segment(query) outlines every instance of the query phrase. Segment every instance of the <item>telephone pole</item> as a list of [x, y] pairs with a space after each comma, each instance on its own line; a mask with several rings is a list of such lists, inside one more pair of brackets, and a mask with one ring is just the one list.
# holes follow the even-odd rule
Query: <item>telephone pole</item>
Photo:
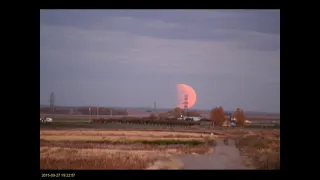
[[50, 105], [51, 113], [54, 114], [55, 99], [55, 95], [53, 91], [50, 95]]

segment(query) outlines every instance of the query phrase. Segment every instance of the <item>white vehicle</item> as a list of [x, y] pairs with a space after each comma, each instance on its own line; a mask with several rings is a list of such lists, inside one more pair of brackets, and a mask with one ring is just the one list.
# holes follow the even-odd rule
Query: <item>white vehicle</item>
[[53, 121], [53, 119], [48, 117], [46, 118], [42, 118], [44, 119], [40, 118], [40, 122], [45, 123], [49, 123]]

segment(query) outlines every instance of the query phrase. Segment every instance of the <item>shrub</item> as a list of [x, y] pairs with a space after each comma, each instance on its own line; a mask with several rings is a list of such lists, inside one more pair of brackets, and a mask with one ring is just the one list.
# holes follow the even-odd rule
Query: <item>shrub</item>
[[149, 117], [149, 119], [153, 120], [157, 120], [158, 118], [155, 114], [151, 114]]
[[236, 143], [236, 146], [249, 158], [253, 165], [256, 169], [280, 169], [280, 139], [276, 138], [277, 137], [267, 136], [267, 137], [259, 135], [251, 135], [249, 136], [240, 138]]
[[245, 118], [243, 110], [239, 108], [238, 107], [234, 113], [234, 117], [236, 118], [237, 122], [238, 125], [243, 126], [244, 126], [245, 122]]

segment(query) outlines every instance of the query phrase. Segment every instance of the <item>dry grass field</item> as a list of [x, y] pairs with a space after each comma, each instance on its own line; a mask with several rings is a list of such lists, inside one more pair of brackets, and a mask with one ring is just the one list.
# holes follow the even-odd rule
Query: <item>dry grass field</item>
[[56, 131], [58, 130], [40, 130], [40, 169], [146, 169], [155, 163], [157, 164], [160, 160], [170, 162], [170, 166], [168, 166], [164, 169], [179, 169], [181, 165], [172, 159], [173, 155], [182, 154], [190, 154], [192, 153], [203, 154], [208, 152], [209, 148], [215, 142], [207, 135], [192, 133], [164, 132], [136, 131], [106, 131], [74, 130]]
[[256, 169], [270, 170], [273, 169], [280, 169], [280, 131], [276, 130], [270, 131], [259, 131], [253, 132], [251, 131], [247, 133], [241, 135], [238, 139], [236, 145], [240, 150], [243, 155], [246, 156], [247, 165], [254, 167]]
[[40, 147], [40, 168], [43, 169], [142, 169], [147, 167], [151, 163], [161, 158], [169, 158], [166, 154], [162, 153], [160, 154], [155, 152], [138, 150], [136, 151], [114, 150], [104, 149], [91, 149], [71, 148], [49, 147]]
[[175, 158], [185, 154], [193, 154], [197, 155], [213, 153], [211, 148], [215, 143], [215, 138], [228, 138], [235, 139], [237, 148], [240, 150], [242, 155], [246, 156], [246, 164], [254, 169], [280, 169], [280, 130], [250, 130], [243, 128], [232, 128], [219, 131], [224, 134], [212, 136], [207, 132], [178, 132], [123, 130], [70, 130], [40, 130], [40, 169], [180, 169], [184, 166]]
[[45, 131], [40, 131], [40, 136], [49, 136], [53, 135], [66, 136], [133, 136], [152, 137], [150, 138], [157, 137], [161, 137], [178, 138], [182, 137], [187, 138], [198, 138], [202, 136], [202, 134], [187, 132], [155, 132], [157, 133], [150, 131], [124, 131], [118, 130], [120, 131], [111, 131], [113, 130], [107, 131], [101, 131], [75, 130], [43, 130]]

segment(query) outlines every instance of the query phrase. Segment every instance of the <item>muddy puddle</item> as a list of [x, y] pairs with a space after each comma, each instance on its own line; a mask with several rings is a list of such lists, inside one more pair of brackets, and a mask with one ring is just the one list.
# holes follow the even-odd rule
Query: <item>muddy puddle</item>
[[229, 139], [218, 139], [216, 140], [217, 144], [213, 149], [212, 153], [211, 153], [204, 155], [184, 155], [179, 157], [179, 159], [183, 164], [183, 169], [238, 169], [248, 169], [248, 168], [244, 166], [244, 157], [241, 156], [239, 151], [236, 147], [235, 144], [235, 140]]

